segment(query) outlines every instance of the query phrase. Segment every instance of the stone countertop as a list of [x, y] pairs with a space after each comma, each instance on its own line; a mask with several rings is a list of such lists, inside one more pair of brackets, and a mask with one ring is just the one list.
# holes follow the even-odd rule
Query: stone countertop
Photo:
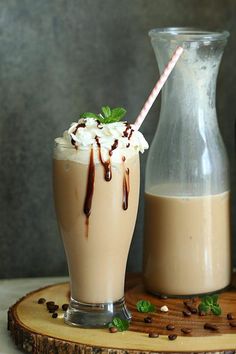
[[10, 334], [7, 328], [7, 314], [8, 308], [16, 302], [20, 298], [26, 294], [41, 287], [43, 287], [55, 283], [63, 282], [68, 280], [68, 277], [51, 277], [47, 278], [28, 278], [20, 279], [4, 280], [0, 280], [0, 354], [18, 354], [22, 352], [17, 349], [10, 336]]

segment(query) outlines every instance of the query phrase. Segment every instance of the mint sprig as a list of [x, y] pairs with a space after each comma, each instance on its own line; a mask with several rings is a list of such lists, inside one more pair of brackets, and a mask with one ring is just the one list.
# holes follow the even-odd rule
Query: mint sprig
[[112, 327], [118, 328], [116, 329], [121, 332], [124, 331], [128, 330], [129, 326], [129, 324], [128, 320], [125, 320], [118, 317], [114, 317], [112, 321], [108, 325], [109, 328]]
[[221, 315], [221, 308], [218, 302], [218, 300], [219, 296], [217, 294], [211, 295], [213, 296], [208, 295], [201, 298], [201, 302], [198, 307], [199, 311], [204, 311], [206, 314], [210, 312], [217, 316]]
[[108, 106], [104, 106], [101, 108], [102, 112], [102, 113], [97, 114], [90, 112], [85, 112], [79, 116], [81, 117], [79, 118], [93, 118], [97, 120], [101, 123], [103, 124], [107, 124], [117, 122], [121, 120], [125, 115], [127, 111], [124, 108], [120, 107], [114, 108], [112, 109]]
[[150, 301], [146, 300], [141, 300], [136, 303], [136, 307], [139, 312], [147, 313], [148, 312], [153, 312], [155, 311], [155, 307]]

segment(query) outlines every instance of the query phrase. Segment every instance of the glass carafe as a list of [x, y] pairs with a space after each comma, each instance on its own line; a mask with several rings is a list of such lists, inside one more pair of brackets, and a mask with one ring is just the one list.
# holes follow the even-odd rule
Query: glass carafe
[[201, 31], [190, 28], [153, 29], [149, 33], [161, 73], [178, 44], [184, 47], [184, 51], [163, 89], [159, 124], [150, 149], [146, 169], [145, 196], [144, 272], [145, 288], [150, 292], [175, 296], [201, 294], [217, 291], [229, 286], [231, 275], [229, 201], [229, 171], [227, 155], [218, 126], [215, 104], [216, 81], [220, 62], [229, 33]]

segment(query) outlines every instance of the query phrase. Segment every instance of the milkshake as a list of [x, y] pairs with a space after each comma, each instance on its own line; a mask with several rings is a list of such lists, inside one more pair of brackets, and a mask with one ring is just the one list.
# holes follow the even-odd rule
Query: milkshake
[[145, 195], [145, 234], [144, 257], [144, 280], [146, 289], [151, 292], [172, 295], [184, 295], [201, 294], [220, 290], [229, 285], [231, 274], [230, 249], [229, 192], [212, 195], [200, 196], [176, 196], [168, 194], [168, 190], [171, 191], [171, 186], [165, 185], [153, 187]]
[[143, 152], [148, 145], [142, 135], [126, 122], [116, 122], [104, 124], [93, 118], [82, 118], [77, 123], [73, 123], [69, 130], [65, 132], [62, 138], [57, 138], [54, 153], [53, 171], [54, 179], [54, 197], [58, 222], [66, 253], [71, 283], [71, 303], [65, 319], [71, 324], [89, 327], [99, 327], [105, 325], [116, 315], [125, 318], [131, 318], [124, 304], [124, 281], [127, 258], [136, 219], [139, 196], [139, 151]]

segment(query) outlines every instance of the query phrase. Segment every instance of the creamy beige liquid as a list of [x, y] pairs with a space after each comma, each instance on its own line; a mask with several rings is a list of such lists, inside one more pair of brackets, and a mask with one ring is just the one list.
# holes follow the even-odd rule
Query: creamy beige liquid
[[[72, 161], [54, 160], [54, 194], [56, 211], [67, 257], [71, 282], [71, 292], [72, 298], [80, 302], [95, 303], [113, 302], [122, 298], [124, 294], [124, 281], [127, 258], [136, 219], [139, 195], [139, 157], [137, 153], [123, 163], [112, 164], [112, 178], [108, 183], [104, 178], [104, 167], [99, 163], [95, 163], [95, 170], [94, 191], [92, 200], [91, 213], [88, 219], [88, 227], [86, 223], [86, 217], [83, 210], [88, 176], [88, 165]], [[122, 210], [124, 173], [127, 168], [129, 169], [129, 178], [130, 190], [128, 200], [128, 210]]]
[[146, 193], [145, 198], [145, 230], [144, 253], [144, 279], [146, 289], [152, 292], [162, 293], [172, 295], [181, 295], [198, 294], [216, 291], [225, 287], [230, 283], [231, 272], [229, 202], [229, 192], [216, 195], [200, 197], [178, 197], [155, 195], [155, 189], [153, 194]]

